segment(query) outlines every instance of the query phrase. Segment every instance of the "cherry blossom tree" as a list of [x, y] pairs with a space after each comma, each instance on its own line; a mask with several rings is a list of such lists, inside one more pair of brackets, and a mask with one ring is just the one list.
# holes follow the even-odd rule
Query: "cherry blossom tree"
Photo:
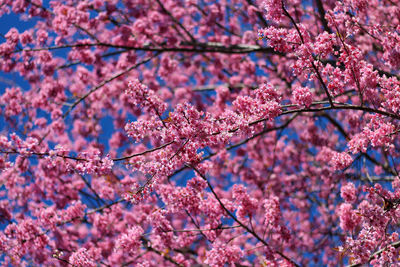
[[399, 263], [400, 179], [398, 172], [400, 160], [400, 0], [394, 0], [131, 0], [51, 0], [0, 0], [0, 15], [12, 14], [32, 21], [30, 29], [23, 31], [9, 25], [1, 25], [0, 68], [3, 76], [12, 73], [21, 77], [11, 85], [0, 88], [0, 111], [2, 124], [0, 138], [0, 259], [4, 266], [346, 266], [394, 266]]

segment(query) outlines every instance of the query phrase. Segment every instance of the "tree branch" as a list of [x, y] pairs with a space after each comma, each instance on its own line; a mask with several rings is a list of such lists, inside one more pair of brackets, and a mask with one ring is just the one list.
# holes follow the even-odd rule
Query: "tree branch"
[[[244, 224], [239, 220], [227, 209], [218, 196], [214, 190], [212, 186], [206, 177], [195, 167], [189, 164], [186, 166], [192, 169], [206, 182], [212, 193], [217, 200], [220, 205], [227, 214], [236, 222], [249, 233], [252, 235], [265, 246], [270, 247], [268, 243], [263, 239], [255, 232]], [[298, 264], [288, 257], [281, 252], [276, 250], [273, 251], [292, 264], [297, 267], [301, 267]]]

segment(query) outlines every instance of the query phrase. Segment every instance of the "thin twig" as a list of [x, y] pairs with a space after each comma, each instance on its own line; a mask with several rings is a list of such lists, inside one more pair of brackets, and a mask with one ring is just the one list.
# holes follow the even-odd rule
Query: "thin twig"
[[141, 152], [133, 154], [132, 155], [118, 158], [112, 159], [114, 162], [119, 161], [126, 160], [135, 157], [145, 155], [145, 154], [153, 152], [161, 149], [168, 146], [173, 143], [175, 142], [173, 141], [171, 141], [167, 143], [151, 149]]
[[77, 100], [77, 101], [73, 103], [67, 111], [67, 112], [61, 117], [66, 118], [68, 115], [78, 104], [84, 100], [93, 93], [105, 85], [114, 80], [126, 74], [140, 66], [148, 62], [152, 59], [160, 54], [161, 53], [156, 53], [156, 54], [132, 66], [120, 72], [105, 80], [93, 88], [88, 92]]

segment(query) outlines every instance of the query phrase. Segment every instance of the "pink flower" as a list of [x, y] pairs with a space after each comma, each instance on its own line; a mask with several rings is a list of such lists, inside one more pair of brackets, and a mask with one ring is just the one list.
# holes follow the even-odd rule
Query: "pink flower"
[[279, 198], [275, 196], [271, 196], [270, 198], [265, 200], [264, 202], [265, 216], [265, 224], [269, 224], [273, 226], [277, 226], [280, 222], [282, 214], [281, 213], [279, 203]]
[[307, 87], [296, 86], [293, 92], [293, 96], [296, 104], [304, 105], [305, 107], [309, 107], [312, 103], [312, 94], [309, 88]]
[[48, 37], [48, 33], [44, 30], [40, 29], [36, 32], [36, 38], [35, 38], [39, 44], [44, 44], [46, 41]]
[[359, 152], [366, 152], [368, 145], [369, 142], [367, 137], [366, 137], [364, 133], [359, 133], [355, 135], [354, 135], [348, 143], [349, 148], [353, 154], [355, 154]]
[[350, 203], [354, 202], [357, 198], [356, 193], [356, 189], [353, 183], [349, 182], [348, 183], [343, 186], [342, 185], [341, 192], [341, 196], [345, 201]]
[[243, 117], [248, 118], [249, 122], [262, 118], [268, 119], [272, 119], [280, 114], [281, 110], [280, 106], [278, 102], [280, 98], [277, 92], [272, 85], [263, 84], [250, 96], [240, 96], [232, 103], [234, 107]]
[[334, 152], [332, 155], [332, 160], [331, 158], [332, 166], [333, 166], [335, 170], [341, 170], [349, 166], [353, 161], [352, 157], [347, 153], [345, 152], [337, 153], [339, 152]]
[[212, 250], [211, 250], [206, 253], [206, 258], [207, 256], [205, 263], [211, 265], [209, 266], [221, 267], [225, 266], [226, 263], [230, 264], [234, 264], [235, 262], [239, 261], [242, 256], [243, 256], [243, 252], [241, 250], [238, 246], [226, 244], [219, 241], [216, 241], [213, 245], [213, 246]]
[[140, 83], [138, 79], [128, 82], [128, 87], [125, 92], [127, 94], [132, 97], [133, 103], [137, 105], [139, 104], [153, 113], [161, 115], [166, 111], [167, 105], [151, 90], [146, 86]]
[[115, 247], [117, 249], [123, 249], [124, 251], [132, 253], [137, 252], [141, 245], [141, 241], [140, 239], [143, 233], [143, 229], [139, 226], [133, 226], [133, 227], [129, 229], [126, 233], [123, 234], [117, 239]]
[[69, 261], [73, 266], [82, 267], [96, 267], [97, 265], [89, 254], [86, 248], [80, 248], [69, 257]]
[[9, 32], [5, 34], [5, 36], [7, 40], [7, 42], [11, 43], [12, 44], [17, 44], [19, 40], [19, 33], [17, 29], [13, 28], [12, 28], [8, 31]]
[[273, 21], [280, 22], [280, 21], [283, 16], [282, 1], [280, 0], [268, 0], [263, 2], [265, 10], [266, 10], [266, 18]]
[[84, 213], [86, 206], [79, 201], [77, 202], [73, 202], [62, 214], [62, 216], [63, 220], [67, 221], [77, 219], [81, 219], [84, 215], [86, 213]]
[[233, 200], [237, 203], [238, 207], [237, 211], [237, 215], [240, 220], [244, 220], [245, 216], [251, 216], [256, 212], [257, 208], [258, 201], [254, 198], [251, 198], [247, 193], [243, 185], [239, 185], [235, 184], [232, 189], [232, 194]]
[[341, 204], [338, 210], [338, 214], [340, 219], [340, 226], [343, 230], [347, 231], [351, 231], [358, 225], [361, 220], [361, 215], [357, 214], [352, 208], [352, 205], [348, 203], [345, 203]]

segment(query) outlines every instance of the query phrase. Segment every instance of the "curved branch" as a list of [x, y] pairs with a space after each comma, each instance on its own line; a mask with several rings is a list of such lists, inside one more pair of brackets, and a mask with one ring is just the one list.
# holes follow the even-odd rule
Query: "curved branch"
[[161, 52], [180, 52], [203, 53], [212, 53], [235, 54], [243, 54], [247, 53], [260, 52], [283, 56], [284, 54], [276, 51], [270, 47], [264, 47], [256, 45], [241, 44], [226, 46], [221, 43], [216, 42], [198, 43], [194, 46], [190, 43], [184, 43], [180, 44], [184, 47], [156, 47], [148, 45], [137, 47], [121, 45], [117, 45], [100, 42], [95, 43], [85, 43], [65, 45], [45, 47], [39, 48], [21, 49], [15, 51], [16, 53], [26, 51], [40, 51], [47, 50], [47, 51], [63, 49], [67, 48], [92, 47], [108, 47], [118, 49], [122, 49], [134, 51]]
[[[384, 252], [389, 246], [393, 246], [395, 248], [399, 248], [400, 246], [400, 241], [396, 241], [381, 249], [372, 254], [369, 258], [368, 262], [369, 262], [376, 256], [378, 256]], [[364, 264], [358, 263], [354, 264], [353, 264], [346, 266], [349, 267], [360, 267]]]
[[[204, 180], [205, 180], [215, 198], [216, 198], [218, 202], [225, 212], [236, 222], [243, 228], [252, 235], [265, 246], [269, 247], [268, 243], [263, 239], [254, 231], [248, 227], [239, 220], [227, 209], [218, 196], [214, 190], [212, 186], [206, 177], [195, 167], [189, 164], [186, 166], [192, 169]], [[296, 262], [291, 259], [281, 252], [276, 250], [273, 251], [292, 264], [297, 267], [301, 267]]]

